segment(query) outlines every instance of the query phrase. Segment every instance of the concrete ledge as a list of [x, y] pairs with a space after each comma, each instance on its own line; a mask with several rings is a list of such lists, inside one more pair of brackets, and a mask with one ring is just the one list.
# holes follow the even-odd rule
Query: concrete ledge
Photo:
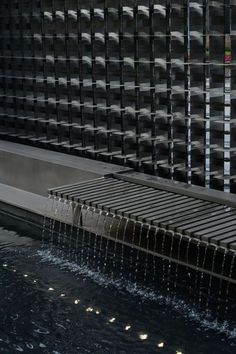
[[42, 227], [44, 219], [44, 215], [47, 201], [47, 198], [12, 187], [4, 184], [0, 184], [0, 217], [1, 225], [15, 230], [18, 232], [23, 232], [28, 235], [32, 237], [32, 232], [34, 237], [40, 239], [42, 234]]
[[98, 178], [102, 176], [131, 170], [124, 167], [74, 156], [61, 153], [9, 142], [0, 140], [0, 183], [6, 184], [29, 192], [46, 196], [48, 188], [85, 181], [91, 179]]

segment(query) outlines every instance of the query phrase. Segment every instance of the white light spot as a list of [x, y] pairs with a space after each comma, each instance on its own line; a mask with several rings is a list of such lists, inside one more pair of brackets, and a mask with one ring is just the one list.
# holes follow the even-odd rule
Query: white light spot
[[37, 280], [34, 280], [33, 283], [37, 283]]
[[24, 277], [27, 278], [28, 276], [28, 274], [24, 274]]
[[110, 318], [109, 321], [111, 323], [115, 322], [116, 318], [112, 317], [114, 318]]
[[63, 292], [60, 296], [61, 297], [65, 297], [66, 296]]
[[80, 301], [81, 300], [77, 299], [74, 301], [74, 305], [75, 303], [76, 305], [80, 303]]
[[130, 330], [131, 326], [130, 325], [126, 325], [125, 328], [126, 331]]
[[176, 354], [182, 354], [182, 352], [180, 351], [176, 351]]
[[163, 348], [164, 346], [164, 342], [159, 342], [161, 343], [158, 343], [157, 347], [158, 345], [158, 348]]
[[95, 310], [91, 307], [88, 307], [86, 310], [86, 312], [93, 312]]
[[139, 334], [139, 338], [142, 340], [146, 340], [148, 338], [148, 334], [144, 333], [140, 333], [142, 334]]
[[16, 272], [16, 269], [14, 269], [13, 272]]
[[47, 290], [50, 291], [54, 291], [54, 288], [51, 287]]
[[100, 313], [100, 311], [98, 310], [96, 310], [96, 314], [99, 315]]
[[8, 266], [5, 262], [3, 265], [3, 267], [7, 267]]

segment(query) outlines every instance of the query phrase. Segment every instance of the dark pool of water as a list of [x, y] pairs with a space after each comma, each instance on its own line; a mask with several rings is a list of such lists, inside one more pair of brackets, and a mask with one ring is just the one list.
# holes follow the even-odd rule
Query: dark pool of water
[[0, 352], [8, 354], [18, 353], [85, 354], [91, 353], [102, 354], [136, 354], [140, 353], [149, 354], [155, 353], [172, 354], [208, 354], [231, 354], [236, 353], [236, 333], [234, 329], [207, 319], [193, 310], [186, 304], [181, 304], [170, 298], [167, 302], [163, 301], [162, 294], [152, 292], [144, 288], [138, 288], [122, 279], [113, 282], [108, 278], [76, 263], [65, 255], [57, 251], [54, 247], [42, 246], [40, 242], [0, 228]]

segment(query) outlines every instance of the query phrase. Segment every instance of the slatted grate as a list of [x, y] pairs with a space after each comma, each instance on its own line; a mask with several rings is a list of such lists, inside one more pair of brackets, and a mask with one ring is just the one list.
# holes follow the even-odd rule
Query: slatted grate
[[50, 194], [56, 196], [73, 201], [86, 206], [91, 207], [121, 216], [126, 218], [155, 226], [171, 232], [192, 237], [216, 245], [228, 248], [232, 250], [236, 250], [236, 208], [231, 207], [218, 203], [160, 189], [161, 188], [152, 188], [144, 185], [122, 180], [122, 178], [106, 177], [98, 179], [50, 190]]

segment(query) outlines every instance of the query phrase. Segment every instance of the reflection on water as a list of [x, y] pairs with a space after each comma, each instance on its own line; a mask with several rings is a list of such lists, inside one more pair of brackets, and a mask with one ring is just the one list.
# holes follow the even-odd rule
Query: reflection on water
[[82, 354], [94, 353], [101, 354], [150, 354], [154, 353], [175, 354], [204, 354], [210, 351], [217, 354], [235, 354], [235, 331], [226, 323], [220, 324], [205, 318], [203, 314], [194, 312], [188, 304], [174, 298], [168, 297], [155, 290], [135, 285], [124, 279], [115, 279], [92, 270], [88, 267], [81, 266], [72, 259], [68, 260], [64, 254], [47, 247], [42, 247], [39, 243], [28, 238], [21, 237], [15, 233], [0, 229], [0, 352], [10, 354], [21, 352], [25, 353]]

